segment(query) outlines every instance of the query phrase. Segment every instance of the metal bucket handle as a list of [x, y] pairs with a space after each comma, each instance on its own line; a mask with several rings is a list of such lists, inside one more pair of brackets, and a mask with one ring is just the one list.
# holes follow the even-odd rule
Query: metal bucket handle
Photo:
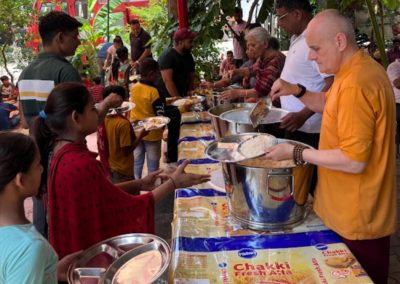
[[[267, 193], [273, 200], [280, 201], [285, 201], [292, 198], [293, 197], [294, 179], [293, 175], [291, 174], [283, 174], [269, 173], [267, 179]], [[290, 192], [289, 195], [281, 197], [278, 197], [270, 193], [269, 184], [269, 179], [273, 177], [278, 177], [276, 176], [283, 177], [289, 177], [291, 180]]]

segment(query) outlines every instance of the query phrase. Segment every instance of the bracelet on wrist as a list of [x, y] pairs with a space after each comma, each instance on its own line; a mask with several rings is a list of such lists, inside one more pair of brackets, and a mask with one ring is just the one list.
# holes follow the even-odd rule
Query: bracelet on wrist
[[293, 149], [293, 160], [296, 166], [304, 166], [306, 163], [303, 158], [303, 152], [307, 147], [303, 145], [297, 144], [296, 144]]

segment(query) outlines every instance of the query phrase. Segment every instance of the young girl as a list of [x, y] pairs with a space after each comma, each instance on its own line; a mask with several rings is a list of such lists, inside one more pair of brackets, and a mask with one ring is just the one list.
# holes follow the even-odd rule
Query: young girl
[[57, 265], [57, 256], [54, 250], [27, 219], [24, 210], [24, 200], [37, 194], [43, 169], [40, 163], [40, 154], [32, 138], [22, 134], [11, 132], [0, 132], [0, 283], [57, 283], [57, 273], [59, 280], [66, 280], [66, 272], [70, 263], [76, 255], [67, 256]]
[[113, 85], [117, 85], [121, 86], [125, 88], [128, 94], [128, 89], [129, 73], [131, 68], [128, 49], [124, 46], [122, 46], [116, 50], [116, 55], [117, 55], [114, 61], [111, 66], [111, 84]]
[[[153, 173], [141, 180], [135, 180], [113, 185], [108, 179], [100, 162], [96, 160], [96, 154], [89, 151], [85, 143], [85, 137], [96, 131], [98, 124], [98, 114], [93, 101], [87, 90], [82, 84], [72, 83], [64, 83], [56, 86], [49, 95], [44, 110], [34, 123], [35, 138], [39, 146], [53, 145], [53, 154], [48, 173], [48, 205], [49, 241], [61, 257], [71, 252], [84, 249], [100, 241], [117, 235], [136, 232], [149, 233], [154, 233], [154, 202], [158, 201], [178, 187], [185, 187], [208, 181], [210, 176], [187, 174], [183, 172], [187, 162], [182, 164], [166, 181], [154, 189], [154, 182], [160, 172]], [[140, 191], [152, 191], [142, 195], [137, 195]]]

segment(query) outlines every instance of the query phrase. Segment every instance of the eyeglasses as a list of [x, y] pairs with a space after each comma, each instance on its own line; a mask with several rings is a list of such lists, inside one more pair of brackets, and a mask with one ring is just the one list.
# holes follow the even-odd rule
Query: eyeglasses
[[277, 21], [281, 21], [291, 12], [288, 12], [280, 16], [279, 15], [275, 15], [277, 16]]

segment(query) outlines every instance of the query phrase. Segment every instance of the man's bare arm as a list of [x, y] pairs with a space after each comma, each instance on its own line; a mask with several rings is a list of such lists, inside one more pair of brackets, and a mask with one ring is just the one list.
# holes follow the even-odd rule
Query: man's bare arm
[[168, 92], [171, 97], [180, 97], [180, 96], [173, 80], [173, 70], [171, 69], [166, 69], [161, 71], [162, 78], [164, 82]]

